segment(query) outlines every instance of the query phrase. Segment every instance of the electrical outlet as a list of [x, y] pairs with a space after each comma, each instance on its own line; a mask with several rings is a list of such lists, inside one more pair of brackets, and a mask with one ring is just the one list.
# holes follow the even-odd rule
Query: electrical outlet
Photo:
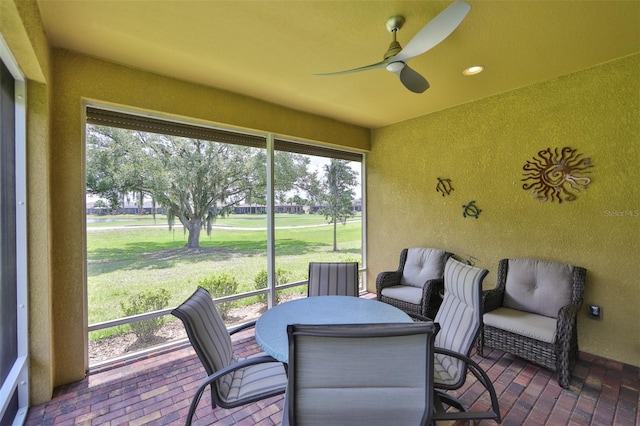
[[598, 305], [588, 305], [587, 308], [587, 314], [590, 318], [600, 320], [602, 319], [602, 308]]

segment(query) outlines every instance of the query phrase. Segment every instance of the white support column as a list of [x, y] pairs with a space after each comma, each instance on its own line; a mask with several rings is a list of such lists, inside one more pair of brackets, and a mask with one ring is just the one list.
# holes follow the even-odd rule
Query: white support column
[[269, 291], [268, 296], [268, 307], [271, 308], [276, 304], [276, 291], [275, 287], [276, 283], [275, 264], [275, 229], [274, 211], [275, 207], [274, 196], [274, 134], [267, 134], [267, 168], [266, 172], [267, 180], [267, 257], [268, 287]]

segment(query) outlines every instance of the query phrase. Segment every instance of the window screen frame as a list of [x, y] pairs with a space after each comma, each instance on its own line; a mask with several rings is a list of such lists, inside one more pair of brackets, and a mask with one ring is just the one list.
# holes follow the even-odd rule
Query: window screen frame
[[[5, 68], [2, 79], [13, 78], [13, 98], [11, 102], [1, 101], [3, 109], [8, 107], [14, 114], [9, 120], [13, 121], [13, 129], [9, 137], [14, 140], [5, 140], [1, 143], [13, 144], [12, 158], [6, 158], [4, 149], [1, 161], [2, 174], [13, 173], [12, 185], [13, 193], [8, 195], [13, 199], [11, 204], [5, 207], [14, 210], [13, 219], [11, 225], [2, 220], [1, 238], [6, 238], [7, 234], [5, 227], [14, 225], [15, 233], [11, 232], [12, 243], [2, 245], [13, 252], [8, 256], [2, 255], [2, 268], [10, 267], [14, 270], [9, 277], [11, 281], [8, 285], [15, 285], [15, 309], [11, 309], [11, 316], [15, 315], [15, 322], [11, 321], [11, 327], [15, 327], [16, 348], [12, 355], [15, 359], [11, 367], [0, 384], [0, 417], [1, 421], [12, 420], [14, 424], [22, 424], [26, 418], [29, 404], [28, 325], [27, 232], [27, 224], [26, 149], [26, 81], [1, 33], [0, 36], [0, 60]], [[6, 132], [2, 138], [8, 137]], [[13, 163], [9, 168], [7, 163]], [[7, 260], [12, 265], [6, 265]], [[0, 115], [6, 115], [6, 111]]]
[[[233, 129], [219, 126], [200, 124], [168, 117], [159, 112], [134, 112], [118, 107], [102, 105], [98, 102], [86, 101], [84, 107], [84, 125], [92, 124], [148, 132], [241, 145], [265, 149], [267, 156], [267, 238], [268, 304], [269, 308], [275, 305], [275, 248], [274, 228], [275, 198], [273, 183], [274, 156], [276, 151], [283, 151], [315, 156], [361, 162], [362, 234], [362, 267], [366, 270], [366, 233], [365, 178], [365, 153], [344, 149], [338, 149], [323, 145], [300, 141], [271, 133], [264, 133]], [[89, 308], [85, 298], [85, 310]], [[85, 328], [89, 327], [85, 318]], [[85, 349], [85, 356], [88, 360], [88, 354]], [[364, 284], [366, 289], [366, 278]]]

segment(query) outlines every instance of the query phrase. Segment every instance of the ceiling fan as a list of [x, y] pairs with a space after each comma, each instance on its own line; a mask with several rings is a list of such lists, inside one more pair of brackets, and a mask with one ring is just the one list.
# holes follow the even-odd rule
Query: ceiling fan
[[377, 63], [353, 69], [337, 72], [317, 74], [315, 75], [338, 75], [369, 70], [379, 68], [385, 68], [389, 71], [395, 73], [406, 88], [415, 93], [422, 93], [430, 87], [428, 81], [421, 75], [408, 66], [407, 62], [412, 58], [422, 54], [436, 46], [451, 34], [463, 20], [471, 8], [469, 4], [463, 1], [456, 1], [425, 25], [409, 42], [404, 49], [400, 45], [396, 39], [396, 34], [405, 22], [405, 18], [401, 16], [390, 17], [386, 22], [386, 28], [393, 36], [393, 40], [384, 56], [383, 60]]

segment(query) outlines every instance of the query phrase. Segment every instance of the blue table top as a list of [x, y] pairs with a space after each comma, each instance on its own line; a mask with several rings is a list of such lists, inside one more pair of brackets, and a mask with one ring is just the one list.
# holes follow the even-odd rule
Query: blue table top
[[268, 310], [258, 319], [255, 329], [256, 341], [266, 353], [283, 362], [288, 362], [288, 347], [287, 324], [344, 324], [377, 323], [412, 322], [411, 317], [404, 312], [390, 305], [374, 300], [348, 296], [317, 296], [293, 300], [276, 306]]

